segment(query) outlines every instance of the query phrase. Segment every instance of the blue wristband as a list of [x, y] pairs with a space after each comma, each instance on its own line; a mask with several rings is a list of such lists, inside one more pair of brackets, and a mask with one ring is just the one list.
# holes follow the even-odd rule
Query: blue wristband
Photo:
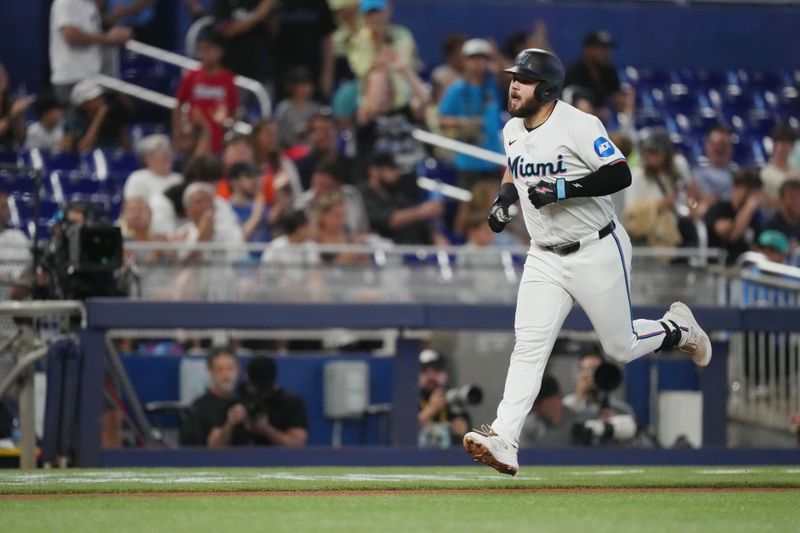
[[560, 178], [556, 180], [556, 196], [558, 200], [562, 200], [566, 198], [566, 184], [564, 178]]

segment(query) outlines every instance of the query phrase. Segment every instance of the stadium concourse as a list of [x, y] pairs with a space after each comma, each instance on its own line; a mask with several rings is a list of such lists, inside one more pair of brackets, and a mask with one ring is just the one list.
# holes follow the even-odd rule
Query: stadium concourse
[[[451, 0], [39, 0], [0, 0], [0, 332], [0, 465], [26, 469], [0, 473], [0, 522], [20, 530], [114, 529], [142, 518], [141, 528], [205, 529], [228, 518], [230, 527], [263, 528], [248, 517], [283, 516], [272, 530], [332, 530], [529, 529], [534, 520], [543, 530], [592, 529], [714, 531], [790, 528], [800, 477], [800, 81], [799, 2], [509, 2]], [[577, 108], [604, 133], [583, 149], [630, 167], [632, 186], [612, 194], [599, 238], [623, 227], [635, 246], [622, 280], [635, 316], [660, 317], [674, 300], [688, 303], [712, 341], [714, 357], [702, 370], [677, 349], [653, 354], [622, 366], [602, 350], [583, 310], [573, 308], [559, 336], [520, 441], [520, 475], [509, 480], [473, 467], [460, 445], [465, 431], [494, 419], [514, 341], [515, 302], [531, 239], [519, 208], [498, 234], [487, 223], [507, 163], [528, 177], [565, 172], [562, 154], [550, 162], [506, 158], [501, 128], [511, 119], [507, 68], [530, 47], [558, 54], [567, 78], [556, 109]], [[34, 466], [79, 468], [33, 473]]]

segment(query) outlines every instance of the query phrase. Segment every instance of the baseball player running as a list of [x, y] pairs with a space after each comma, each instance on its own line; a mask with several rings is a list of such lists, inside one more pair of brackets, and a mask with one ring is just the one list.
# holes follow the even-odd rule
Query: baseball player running
[[508, 208], [520, 198], [526, 227], [532, 239], [520, 284], [515, 317], [515, 345], [511, 356], [502, 400], [493, 423], [466, 434], [462, 442], [472, 458], [510, 476], [518, 472], [518, 440], [526, 418], [539, 391], [546, 363], [566, 316], [576, 300], [589, 317], [607, 354], [624, 364], [649, 353], [676, 347], [689, 354], [698, 366], [708, 366], [712, 355], [710, 341], [685, 304], [676, 301], [660, 320], [631, 319], [630, 298], [631, 242], [623, 227], [615, 219], [611, 195], [631, 184], [631, 174], [624, 157], [610, 139], [600, 120], [557, 99], [564, 84], [564, 68], [558, 57], [546, 51], [531, 48], [520, 53], [506, 73], [513, 75], [507, 103], [513, 118], [504, 126], [503, 135], [508, 164], [498, 196], [487, 221], [492, 230], [500, 233], [511, 219]]

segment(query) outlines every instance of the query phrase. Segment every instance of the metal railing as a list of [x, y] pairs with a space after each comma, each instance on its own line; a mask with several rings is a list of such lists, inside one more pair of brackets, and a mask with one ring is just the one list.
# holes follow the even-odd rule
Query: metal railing
[[[155, 47], [135, 40], [126, 42], [125, 47], [128, 51], [151, 58], [189, 70], [197, 69], [201, 66], [198, 61], [182, 55]], [[269, 95], [263, 85], [256, 80], [238, 75], [234, 79], [234, 83], [239, 87], [252, 93], [258, 102], [261, 112], [261, 116], [267, 118], [271, 116], [272, 108], [272, 104]]]
[[[292, 302], [359, 302], [368, 301], [390, 303], [513, 303], [526, 255], [527, 247], [501, 248], [475, 248], [467, 246], [438, 247], [383, 244], [334, 246], [311, 243], [282, 247], [260, 244], [233, 247], [207, 243], [192, 245], [193, 261], [184, 261], [188, 248], [179, 249], [169, 243], [128, 243], [125, 248], [131, 256], [158, 260], [139, 262], [135, 267], [141, 298]], [[707, 265], [724, 260], [723, 252], [715, 250], [653, 249], [635, 248], [633, 258], [633, 303], [670, 303], [677, 298], [696, 303], [715, 303], [724, 287], [722, 274], [713, 271]], [[647, 276], [636, 274], [647, 271]]]
[[83, 324], [85, 320], [84, 306], [78, 301], [26, 301], [24, 302], [0, 302], [0, 317], [11, 317], [15, 319], [24, 319], [12, 328], [4, 329], [0, 338], [0, 354], [13, 354], [15, 361], [8, 373], [0, 377], [0, 399], [17, 387], [16, 394], [19, 407], [19, 420], [21, 433], [19, 442], [20, 456], [20, 467], [27, 469], [36, 467], [36, 449], [35, 416], [36, 410], [34, 386], [34, 365], [46, 356], [49, 348], [47, 338], [52, 337], [53, 327], [60, 329], [68, 325], [72, 316], [79, 315]]
[[[132, 297], [149, 299], [235, 301], [307, 302], [476, 303], [513, 303], [528, 247], [494, 247], [395, 245], [387, 240], [368, 245], [322, 245], [311, 243], [281, 247], [267, 243], [235, 245], [212, 243], [128, 242], [125, 247], [126, 256], [131, 258], [128, 266]], [[632, 255], [632, 295], [634, 304], [668, 304], [678, 298], [691, 303], [711, 304], [720, 302], [727, 291], [725, 273], [713, 267], [724, 261], [724, 252], [712, 249], [637, 248]], [[0, 262], [0, 271], [19, 272], [27, 265], [23, 260]]]
[[[178, 105], [178, 101], [174, 97], [162, 94], [151, 90], [116, 78], [101, 74], [94, 78], [98, 84], [109, 89], [168, 109], [173, 109]], [[249, 123], [241, 121], [235, 121], [233, 128], [236, 132], [245, 135], [249, 135], [252, 131], [252, 127]]]
[[[800, 410], [800, 334], [795, 333], [751, 332], [740, 332], [732, 337], [729, 363], [730, 391], [729, 416], [734, 420], [786, 431], [791, 416]], [[800, 322], [800, 268], [774, 263], [759, 253], [749, 252], [740, 257], [736, 262], [737, 275], [732, 277], [729, 289], [731, 304], [739, 307], [752, 308], [781, 307], [797, 308]]]

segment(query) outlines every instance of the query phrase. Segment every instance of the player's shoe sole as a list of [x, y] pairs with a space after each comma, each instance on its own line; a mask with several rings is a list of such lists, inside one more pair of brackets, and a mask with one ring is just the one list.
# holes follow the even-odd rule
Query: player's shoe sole
[[701, 367], [705, 367], [710, 363], [712, 356], [712, 347], [708, 336], [696, 320], [688, 306], [681, 302], [674, 302], [670, 308], [670, 313], [679, 316], [687, 325], [690, 332], [683, 332], [684, 335], [688, 335], [686, 343], [678, 349], [689, 354], [696, 365]]
[[493, 468], [502, 474], [515, 476], [519, 469], [500, 461], [496, 458], [487, 447], [469, 434], [466, 434], [463, 440], [463, 444], [465, 449], [473, 461], [482, 463]]

